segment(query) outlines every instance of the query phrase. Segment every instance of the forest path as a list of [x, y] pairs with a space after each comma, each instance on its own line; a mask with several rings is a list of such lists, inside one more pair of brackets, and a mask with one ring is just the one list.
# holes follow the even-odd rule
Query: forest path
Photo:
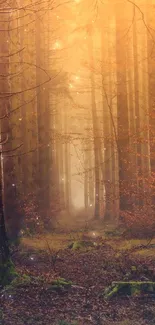
[[[75, 320], [77, 325], [155, 325], [155, 305], [154, 298], [150, 297], [116, 297], [108, 302], [104, 300], [102, 295], [106, 287], [110, 285], [114, 281], [122, 281], [127, 277], [132, 280], [139, 280], [146, 276], [151, 281], [155, 281], [155, 256], [154, 258], [138, 254], [124, 255], [124, 248], [128, 249], [133, 245], [146, 244], [146, 241], [134, 240], [123, 240], [120, 238], [105, 238], [103, 244], [98, 248], [94, 247], [89, 249], [79, 250], [74, 250], [66, 248], [68, 244], [71, 240], [78, 240], [80, 234], [75, 232], [68, 234], [54, 234], [31, 238], [23, 238], [19, 251], [17, 251], [13, 258], [18, 272], [29, 276], [31, 281], [25, 286], [14, 288], [11, 294], [6, 292], [5, 296], [0, 296], [0, 308], [3, 319], [2, 325], [73, 325]], [[51, 281], [60, 277], [72, 282], [75, 286], [61, 292], [49, 290], [49, 286]], [[47, 246], [47, 241], [50, 246], [50, 252]], [[56, 262], [53, 261], [56, 255]], [[64, 319], [67, 323], [63, 323]]]

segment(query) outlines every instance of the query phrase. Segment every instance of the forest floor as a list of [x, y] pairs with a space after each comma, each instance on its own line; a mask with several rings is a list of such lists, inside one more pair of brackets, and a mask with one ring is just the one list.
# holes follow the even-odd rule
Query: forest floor
[[[81, 234], [76, 232], [69, 234], [54, 234], [32, 238], [23, 238], [19, 248], [13, 255], [13, 260], [19, 273], [27, 275], [28, 281], [7, 288], [0, 293], [0, 325], [91, 325], [155, 325], [155, 296], [144, 295], [134, 296], [117, 296], [108, 301], [104, 299], [103, 293], [106, 287], [111, 285], [112, 281], [120, 281], [125, 279], [132, 280], [148, 280], [155, 281], [155, 250], [154, 246], [155, 240], [151, 240], [152, 247], [134, 250], [133, 247], [147, 244], [147, 240], [127, 240], [117, 237], [110, 237], [104, 238], [98, 237], [99, 233], [95, 231], [91, 233], [92, 239], [97, 245], [93, 247], [87, 247], [77, 250], [73, 250], [68, 247], [69, 243], [77, 241], [81, 238]], [[62, 288], [52, 289], [51, 284], [51, 280], [60, 278], [63, 278], [68, 281], [72, 281], [72, 285]]]

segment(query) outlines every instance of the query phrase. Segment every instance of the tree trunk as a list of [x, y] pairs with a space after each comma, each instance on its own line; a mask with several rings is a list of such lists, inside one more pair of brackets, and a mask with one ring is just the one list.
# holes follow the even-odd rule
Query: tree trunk
[[2, 187], [2, 169], [0, 165], [0, 168], [0, 202], [0, 266], [2, 263], [2, 265], [7, 263], [10, 257], [9, 247], [8, 242], [6, 231], [5, 222], [4, 213], [2, 193], [3, 192]]
[[148, 61], [148, 83], [149, 103], [149, 125], [150, 155], [150, 160], [151, 172], [153, 181], [152, 188], [152, 206], [154, 211], [155, 203], [155, 152], [155, 46], [154, 42], [155, 36], [155, 23], [154, 16], [155, 12], [153, 3], [149, 5], [147, 14], [147, 18], [149, 26], [151, 26], [151, 32], [150, 34], [148, 30], [147, 33], [147, 41], [148, 55], [147, 53]]
[[40, 85], [47, 80], [47, 74], [41, 69], [45, 69], [47, 72], [48, 61], [48, 57], [45, 57], [45, 50], [48, 56], [48, 42], [47, 41], [48, 35], [45, 34], [41, 27], [40, 19], [37, 13], [36, 18], [36, 62], [37, 66], [36, 73], [36, 81], [37, 85], [39, 85], [37, 93], [37, 113], [38, 135], [38, 170], [38, 191], [39, 213], [44, 224], [45, 229], [49, 230], [49, 215], [48, 215], [50, 208], [50, 192], [49, 188], [50, 170], [50, 127], [49, 96], [49, 84]]
[[102, 29], [101, 38], [101, 56], [102, 64], [101, 68], [102, 90], [103, 112], [103, 125], [104, 147], [104, 157], [103, 174], [105, 189], [105, 212], [104, 218], [106, 222], [112, 220], [113, 204], [113, 197], [112, 199], [113, 194], [112, 187], [115, 184], [112, 184], [112, 160], [114, 160], [114, 155], [112, 156], [113, 150], [111, 140], [112, 136], [111, 131], [112, 133], [111, 126], [111, 115], [110, 110], [112, 113], [112, 102], [111, 97], [112, 99], [111, 86], [111, 63], [110, 65], [111, 56], [109, 42], [110, 32], [108, 35], [107, 28], [107, 24], [109, 29], [110, 27], [107, 20], [106, 23], [105, 30], [102, 24], [101, 31]]
[[[2, 138], [2, 133], [5, 138], [7, 136], [8, 132], [5, 127], [6, 119], [6, 118], [0, 120], [0, 280], [2, 275], [1, 273], [4, 265], [8, 262], [10, 255], [8, 241], [6, 231], [5, 221], [4, 214], [4, 178], [3, 161], [2, 150], [3, 152], [2, 144], [5, 139]], [[1, 76], [0, 79], [0, 88], [2, 95], [0, 99], [0, 115], [2, 116], [6, 115], [8, 107], [8, 102], [7, 98], [3, 97], [6, 92], [8, 91], [7, 87], [8, 69], [8, 57], [6, 61], [6, 55], [8, 55], [8, 45], [6, 41], [6, 39], [7, 33], [3, 31], [1, 35], [0, 44], [0, 52], [2, 56], [4, 52], [4, 57], [1, 62], [0, 65]], [[4, 22], [4, 15], [0, 13], [0, 22], [1, 20], [0, 26], [2, 30], [4, 30], [7, 28], [7, 24]], [[7, 17], [5, 19], [9, 18], [7, 13]], [[2, 77], [3, 74], [6, 77]]]
[[127, 23], [126, 18], [124, 14], [126, 9], [124, 4], [123, 6], [121, 2], [118, 2], [115, 7], [116, 23], [116, 59], [117, 65], [116, 69], [117, 79], [117, 117], [118, 117], [117, 121], [118, 141], [118, 151], [119, 173], [119, 185], [120, 207], [120, 213], [130, 209], [129, 202], [129, 195], [130, 173], [129, 146], [129, 127], [128, 110], [127, 91], [126, 68], [126, 38], [124, 34], [125, 28]]
[[99, 168], [100, 168], [99, 164], [100, 160], [100, 154], [99, 150], [100, 150], [98, 134], [97, 112], [96, 104], [95, 91], [95, 87], [94, 68], [93, 48], [92, 29], [91, 31], [91, 27], [89, 31], [88, 44], [88, 48], [90, 59], [90, 66], [91, 72], [90, 72], [91, 92], [91, 101], [92, 115], [93, 133], [94, 161], [95, 167], [94, 165], [95, 191], [95, 200], [94, 215], [95, 219], [99, 219], [100, 209], [100, 172]]
[[140, 111], [140, 97], [139, 92], [140, 86], [139, 73], [138, 54], [138, 41], [136, 16], [135, 12], [135, 17], [133, 25], [133, 47], [134, 67], [134, 85], [135, 105], [135, 116], [136, 138], [137, 145], [136, 149], [137, 159], [137, 177], [138, 175], [137, 182], [138, 187], [137, 190], [138, 190], [137, 197], [137, 203], [139, 206], [143, 205], [143, 200], [141, 195], [142, 187], [143, 189], [143, 185], [142, 176], [143, 178], [142, 171], [142, 152], [141, 135], [141, 131], [140, 118], [141, 120]]

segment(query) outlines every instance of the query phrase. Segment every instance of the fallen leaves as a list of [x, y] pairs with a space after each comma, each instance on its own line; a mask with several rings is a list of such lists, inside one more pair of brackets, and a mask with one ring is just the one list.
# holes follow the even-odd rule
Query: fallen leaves
[[[3, 315], [4, 324], [11, 325], [58, 325], [60, 320], [67, 320], [69, 325], [74, 319], [78, 325], [110, 325], [114, 324], [119, 325], [124, 325], [123, 320], [127, 318], [132, 325], [150, 325], [146, 312], [144, 318], [144, 310], [151, 308], [155, 305], [153, 299], [138, 299], [137, 297], [116, 298], [109, 302], [105, 302], [101, 295], [105, 288], [114, 281], [122, 281], [128, 272], [132, 277], [135, 273], [137, 278], [141, 276], [146, 276], [146, 270], [155, 269], [155, 260], [145, 259], [139, 256], [126, 256], [119, 254], [106, 242], [97, 249], [95, 247], [89, 250], [73, 251], [69, 249], [63, 249], [59, 251], [59, 257], [55, 264], [55, 271], [51, 266], [49, 257], [49, 253], [33, 251], [23, 253], [17, 252], [14, 257], [14, 260], [19, 273], [29, 275], [32, 281], [26, 285], [15, 288], [12, 300], [4, 296], [0, 295], [0, 304]], [[71, 284], [59, 290], [48, 290], [50, 284], [61, 278]], [[150, 278], [154, 274], [152, 271], [148, 275]], [[30, 256], [35, 256], [34, 260], [30, 260]], [[155, 312], [152, 316], [155, 322]], [[147, 268], [142, 267], [144, 264]]]

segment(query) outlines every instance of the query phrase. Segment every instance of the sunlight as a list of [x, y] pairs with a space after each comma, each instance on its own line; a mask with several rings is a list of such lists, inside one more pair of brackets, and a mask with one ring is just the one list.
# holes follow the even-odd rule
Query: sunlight
[[57, 50], [62, 48], [62, 43], [60, 41], [56, 41], [53, 46], [53, 50]]
[[73, 179], [72, 178], [71, 186], [72, 202], [74, 207], [78, 209], [83, 208], [84, 206], [84, 202], [83, 189], [83, 185], [81, 184], [77, 181]]
[[84, 204], [83, 195], [80, 190], [79, 192], [77, 191], [75, 195], [73, 196], [75, 197], [72, 197], [73, 206], [76, 208], [80, 208], [84, 207]]

